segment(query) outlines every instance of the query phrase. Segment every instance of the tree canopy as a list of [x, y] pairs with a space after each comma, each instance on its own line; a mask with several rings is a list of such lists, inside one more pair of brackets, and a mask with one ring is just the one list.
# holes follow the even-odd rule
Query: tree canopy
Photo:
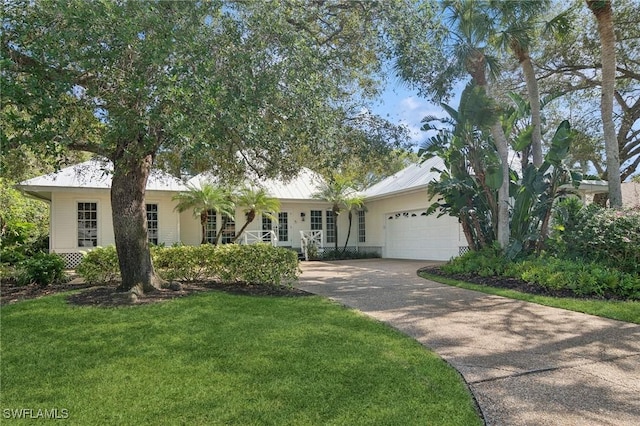
[[351, 117], [376, 90], [386, 45], [381, 32], [389, 9], [396, 13], [405, 2], [390, 3], [323, 1], [304, 3], [295, 1], [245, 2], [160, 2], [17, 0], [5, 4], [1, 50], [3, 98], [0, 110], [3, 122], [11, 122], [11, 132], [2, 132], [2, 144], [9, 149], [25, 149], [41, 155], [62, 156], [68, 150], [88, 151], [110, 159], [114, 165], [111, 198], [115, 235], [124, 289], [150, 290], [160, 285], [151, 263], [146, 240], [144, 190], [150, 167], [159, 165], [177, 174], [186, 169], [195, 172], [207, 170], [223, 178], [239, 177], [249, 168], [259, 176], [292, 176], [309, 155], [320, 155], [332, 149], [328, 142], [357, 128], [366, 133], [366, 126], [345, 126], [345, 117]]

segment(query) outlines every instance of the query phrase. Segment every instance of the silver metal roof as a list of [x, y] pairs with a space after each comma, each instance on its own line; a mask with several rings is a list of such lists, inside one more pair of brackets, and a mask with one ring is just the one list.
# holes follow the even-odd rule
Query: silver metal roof
[[[324, 181], [322, 177], [316, 173], [306, 168], [302, 168], [299, 173], [295, 177], [288, 181], [284, 181], [279, 179], [248, 179], [246, 183], [252, 185], [265, 189], [270, 196], [283, 200], [309, 200], [314, 199], [313, 195], [318, 192]], [[207, 173], [202, 173], [190, 179], [187, 184], [191, 186], [199, 187], [202, 183], [206, 182], [215, 183], [217, 179], [213, 176]]]
[[379, 198], [409, 191], [426, 188], [428, 184], [439, 179], [441, 173], [431, 169], [444, 170], [445, 166], [443, 160], [437, 156], [425, 161], [425, 162], [412, 164], [402, 170], [372, 186], [363, 192], [362, 195], [369, 199], [374, 198]]
[[[41, 191], [52, 190], [62, 188], [82, 188], [109, 189], [111, 185], [113, 169], [111, 162], [105, 160], [93, 159], [88, 161], [62, 169], [56, 172], [23, 181], [17, 186], [23, 189], [33, 191]], [[168, 174], [158, 170], [153, 170], [150, 175], [148, 180], [146, 189], [156, 191], [183, 191], [187, 189], [185, 185], [178, 179]]]

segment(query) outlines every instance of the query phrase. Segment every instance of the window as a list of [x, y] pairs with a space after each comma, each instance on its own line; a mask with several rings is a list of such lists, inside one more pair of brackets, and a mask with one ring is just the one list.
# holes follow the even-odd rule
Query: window
[[288, 212], [279, 212], [278, 215], [279, 226], [278, 227], [278, 240], [281, 241], [289, 241], [288, 230]]
[[336, 217], [335, 213], [331, 210], [326, 211], [326, 243], [336, 243], [336, 228], [335, 230]]
[[93, 202], [79, 202], [77, 205], [78, 233], [77, 237], [78, 243], [78, 247], [96, 247], [98, 244], [97, 237], [98, 233], [97, 216], [97, 203]]
[[[269, 231], [273, 230], [273, 224], [271, 219], [263, 215], [262, 218], [262, 230], [265, 231]], [[270, 233], [268, 234], [264, 234], [263, 237], [263, 241], [266, 242], [271, 242], [272, 238]]]
[[216, 238], [217, 234], [217, 215], [215, 210], [209, 209], [207, 212], [207, 219], [205, 231], [206, 233], [206, 241], [211, 244], [215, 243]]
[[363, 210], [358, 210], [357, 214], [358, 218], [358, 241], [362, 243], [366, 242], [366, 237], [365, 216], [365, 211]]
[[157, 246], [158, 242], [158, 204], [146, 204], [147, 227], [148, 235], [148, 242]]
[[311, 210], [310, 213], [310, 224], [311, 230], [321, 230], [323, 229], [322, 222], [322, 211], [320, 210]]
[[222, 232], [222, 236], [221, 240], [222, 244], [226, 244], [233, 243], [235, 239], [235, 220], [232, 218], [227, 218], [224, 228]]

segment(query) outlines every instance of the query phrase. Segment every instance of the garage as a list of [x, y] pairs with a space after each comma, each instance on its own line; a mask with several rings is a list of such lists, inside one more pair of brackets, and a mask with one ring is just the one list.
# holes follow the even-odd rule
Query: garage
[[407, 259], [447, 260], [459, 254], [460, 227], [456, 218], [444, 216], [438, 218], [436, 214], [426, 216], [426, 209], [418, 210], [398, 211], [385, 214], [385, 240], [386, 240], [384, 257], [388, 258]]

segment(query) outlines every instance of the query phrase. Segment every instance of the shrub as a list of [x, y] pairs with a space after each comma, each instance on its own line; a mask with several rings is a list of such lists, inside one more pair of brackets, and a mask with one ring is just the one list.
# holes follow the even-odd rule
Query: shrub
[[251, 245], [224, 245], [216, 249], [216, 262], [218, 266], [218, 278], [224, 283], [237, 282], [244, 282], [249, 284], [272, 285], [290, 285], [298, 278], [299, 270], [297, 252], [260, 243]]
[[640, 210], [621, 210], [605, 209], [592, 205], [570, 213], [564, 217], [557, 215], [561, 246], [560, 255], [573, 259], [581, 259], [598, 262], [625, 272], [636, 274], [640, 274]]
[[19, 263], [17, 273], [17, 280], [20, 285], [35, 283], [41, 286], [46, 286], [54, 283], [63, 281], [66, 277], [64, 271], [65, 263], [63, 258], [54, 253], [50, 254], [46, 253], [37, 253], [32, 257], [27, 259]]
[[462, 274], [471, 273], [486, 276], [501, 275], [509, 264], [509, 260], [504, 256], [501, 249], [494, 247], [487, 247], [478, 251], [470, 251], [461, 256], [455, 258], [441, 267], [443, 271], [450, 274]]
[[570, 290], [578, 296], [614, 297], [626, 299], [640, 299], [640, 276], [623, 272], [613, 268], [605, 266], [596, 262], [588, 262], [577, 260], [560, 259], [546, 256], [535, 259], [514, 263], [505, 270], [505, 275], [521, 279], [554, 290]]
[[106, 247], [99, 247], [83, 254], [83, 259], [77, 267], [76, 272], [85, 279], [86, 282], [93, 284], [101, 284], [113, 282], [120, 278], [120, 273], [117, 252], [115, 246], [108, 246]]
[[152, 251], [154, 266], [161, 277], [166, 280], [197, 281], [203, 280], [217, 275], [216, 260], [216, 247], [209, 244], [198, 246], [185, 246], [181, 245], [170, 247], [154, 247]]

